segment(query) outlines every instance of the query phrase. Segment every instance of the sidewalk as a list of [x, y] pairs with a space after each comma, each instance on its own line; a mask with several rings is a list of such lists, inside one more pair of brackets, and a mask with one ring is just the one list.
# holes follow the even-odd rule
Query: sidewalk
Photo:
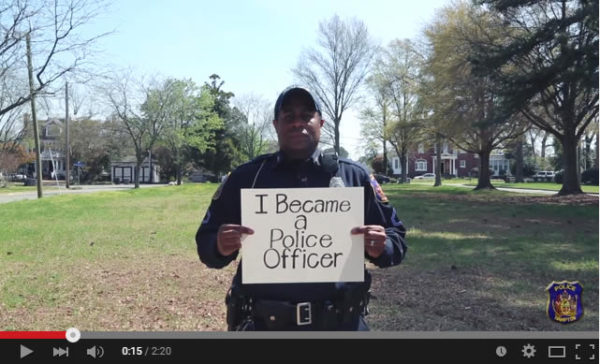
[[[63, 185], [58, 188], [54, 185], [50, 185], [44, 184], [43, 189], [43, 198], [63, 194], [74, 194], [89, 193], [101, 191], [113, 191], [130, 189], [134, 189], [134, 184], [104, 185], [72, 185], [68, 190]], [[30, 200], [37, 199], [37, 190], [25, 192], [12, 192], [0, 194], [0, 204], [5, 203], [23, 200]], [[144, 188], [163, 187], [168, 185], [162, 184], [140, 184], [140, 188]], [[54, 189], [49, 189], [51, 187]]]
[[[521, 193], [539, 194], [548, 195], [556, 195], [559, 191], [544, 190], [536, 189], [529, 189], [509, 187], [496, 187], [497, 190], [508, 192]], [[445, 185], [459, 187], [469, 188], [474, 189], [475, 186], [472, 186], [463, 184], [459, 184], [445, 183]], [[593, 196], [598, 196], [598, 193], [585, 193]]]

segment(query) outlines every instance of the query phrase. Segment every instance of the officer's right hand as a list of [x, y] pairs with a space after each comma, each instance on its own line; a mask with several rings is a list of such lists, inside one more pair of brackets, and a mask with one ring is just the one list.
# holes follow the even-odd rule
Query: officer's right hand
[[241, 247], [241, 238], [242, 234], [253, 234], [254, 232], [251, 228], [240, 225], [234, 224], [224, 224], [219, 227], [217, 235], [217, 249], [219, 253], [223, 256], [228, 256], [239, 250]]

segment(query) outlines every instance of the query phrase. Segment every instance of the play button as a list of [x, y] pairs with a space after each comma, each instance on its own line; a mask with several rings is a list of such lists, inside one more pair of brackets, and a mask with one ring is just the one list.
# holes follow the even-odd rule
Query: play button
[[21, 359], [27, 356], [32, 353], [34, 351], [22, 345], [20, 345], [20, 357]]

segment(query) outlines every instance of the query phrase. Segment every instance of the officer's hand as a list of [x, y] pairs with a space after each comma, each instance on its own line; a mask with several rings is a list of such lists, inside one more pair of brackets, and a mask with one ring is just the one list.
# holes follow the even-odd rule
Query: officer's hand
[[235, 224], [224, 224], [219, 227], [217, 235], [217, 249], [220, 254], [224, 256], [228, 256], [239, 250], [241, 247], [241, 238], [242, 234], [252, 234], [255, 232], [250, 228]]
[[374, 258], [378, 258], [382, 254], [385, 249], [386, 235], [384, 227], [379, 225], [365, 225], [353, 228], [350, 233], [354, 235], [359, 234], [364, 234], [364, 238], [365, 250], [368, 255]]

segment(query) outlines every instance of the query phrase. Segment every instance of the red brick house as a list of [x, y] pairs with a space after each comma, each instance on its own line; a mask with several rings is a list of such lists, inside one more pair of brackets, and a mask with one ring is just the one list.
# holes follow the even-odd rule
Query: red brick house
[[[443, 176], [465, 177], [478, 175], [479, 167], [479, 155], [463, 151], [448, 144], [444, 143], [441, 155], [441, 171]], [[421, 143], [415, 151], [409, 152], [406, 169], [408, 177], [412, 178], [427, 173], [435, 173], [436, 153], [436, 148], [434, 147], [427, 149]], [[490, 169], [493, 171], [492, 176], [510, 175], [510, 161], [505, 158], [502, 150], [494, 150], [490, 156]], [[398, 177], [402, 172], [399, 156], [396, 156], [391, 159], [393, 174]]]

